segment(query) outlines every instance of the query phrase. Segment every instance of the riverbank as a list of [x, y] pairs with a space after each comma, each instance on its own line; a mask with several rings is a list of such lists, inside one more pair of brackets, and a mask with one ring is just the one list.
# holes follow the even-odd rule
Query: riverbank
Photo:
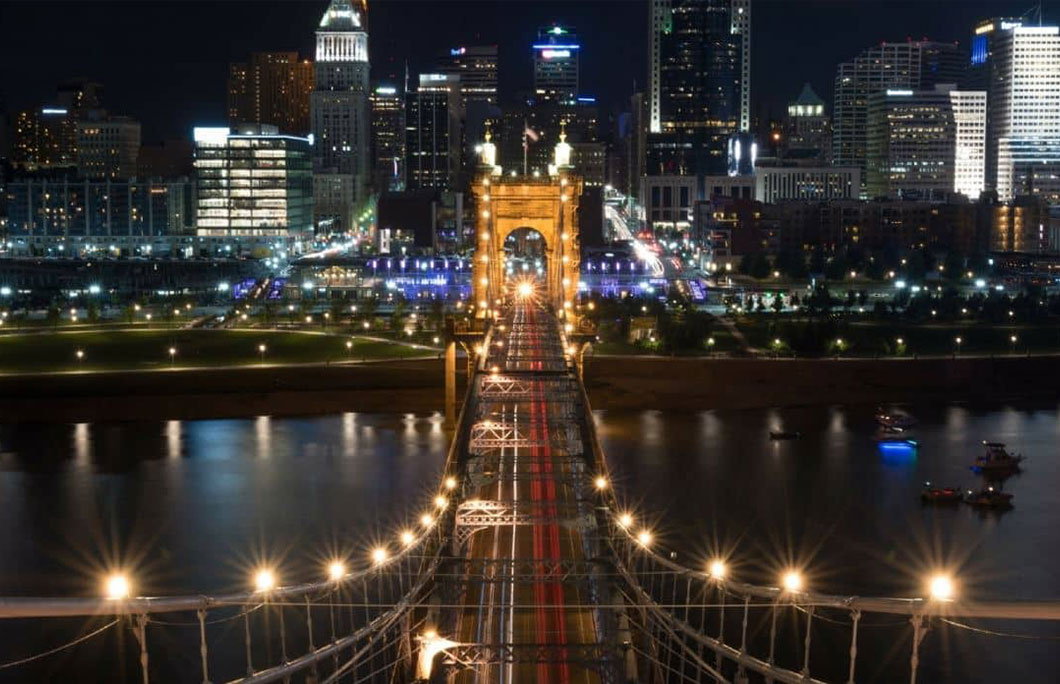
[[24, 421], [67, 422], [248, 417], [260, 415], [306, 415], [347, 412], [426, 413], [443, 410], [443, 364], [435, 359], [417, 360], [227, 368], [29, 374], [0, 376], [0, 419], [5, 422]]
[[[1060, 367], [1060, 356], [1024, 356], [899, 359], [780, 359], [629, 357], [587, 357], [585, 384], [594, 409], [689, 411], [719, 408], [751, 408], [922, 401], [986, 401], [1060, 397], [1055, 381]], [[0, 421], [72, 422], [306, 415], [348, 412], [429, 413], [444, 410], [443, 364], [436, 359], [352, 363], [175, 370], [30, 374], [0, 376]]]
[[974, 402], [1060, 397], [1055, 378], [1060, 370], [1060, 356], [939, 357], [912, 359], [695, 359], [652, 357], [588, 357], [585, 372], [586, 387], [594, 409], [653, 409], [671, 411], [693, 411], [718, 408], [782, 407], [891, 402], [967, 401]]

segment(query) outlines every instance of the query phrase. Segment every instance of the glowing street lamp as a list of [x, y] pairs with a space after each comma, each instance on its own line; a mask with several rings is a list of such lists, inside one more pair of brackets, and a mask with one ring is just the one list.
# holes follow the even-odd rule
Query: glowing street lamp
[[352, 340], [348, 340], [345, 342], [345, 346], [347, 351], [347, 356], [350, 357], [352, 353], [353, 344]]
[[168, 353], [171, 360], [171, 367], [175, 362], [175, 356], [177, 353], [177, 348], [172, 346], [168, 348]]
[[619, 524], [622, 528], [627, 529], [632, 526], [634, 521], [632, 515], [628, 513], [624, 513], [619, 516], [618, 521]]
[[261, 568], [254, 574], [254, 585], [257, 592], [265, 593], [271, 591], [276, 585], [276, 578], [274, 572], [268, 568]]
[[428, 513], [424, 513], [420, 518], [420, 524], [425, 527], [430, 527], [434, 521], [432, 516]]
[[949, 575], [939, 574], [930, 578], [928, 587], [930, 598], [937, 601], [949, 601], [953, 599], [955, 593], [955, 589], [953, 581]]
[[956, 353], [959, 354], [963, 340], [962, 337], [958, 336], [955, 339]]
[[600, 491], [607, 489], [608, 485], [607, 479], [603, 476], [597, 476], [594, 481], [594, 485], [597, 490]]
[[266, 344], [262, 343], [258, 345], [258, 349], [260, 356], [262, 365], [264, 362], [264, 357], [267, 349]]
[[1018, 341], [1018, 337], [1014, 334], [1010, 336], [1011, 349], [1012, 353], [1016, 353], [1015, 352], [1016, 345]]
[[110, 600], [120, 600], [129, 598], [131, 591], [131, 584], [127, 576], [120, 573], [109, 575], [105, 580], [104, 585], [104, 593], [106, 598]]
[[444, 510], [448, 504], [447, 499], [443, 496], [439, 495], [434, 498], [434, 503], [437, 508]]
[[803, 588], [803, 579], [800, 573], [795, 570], [788, 570], [782, 577], [782, 585], [785, 591], [790, 592], [800, 592]]
[[328, 576], [331, 581], [337, 582], [343, 579], [346, 574], [346, 566], [340, 561], [337, 560], [332, 562], [328, 566]]
[[456, 478], [452, 477], [446, 477], [444, 484], [446, 489], [451, 491], [457, 487], [457, 482]]
[[415, 539], [414, 533], [410, 530], [405, 530], [401, 532], [400, 537], [401, 541], [404, 546], [410, 546], [414, 543]]
[[383, 547], [378, 547], [372, 550], [371, 557], [373, 564], [379, 565], [387, 561], [388, 555], [387, 550]]
[[83, 350], [82, 349], [78, 349], [75, 353], [79, 366], [81, 366], [83, 361], [84, 355], [85, 355]]
[[713, 579], [720, 580], [725, 579], [727, 572], [726, 564], [721, 559], [716, 559], [711, 561], [708, 567], [708, 572]]

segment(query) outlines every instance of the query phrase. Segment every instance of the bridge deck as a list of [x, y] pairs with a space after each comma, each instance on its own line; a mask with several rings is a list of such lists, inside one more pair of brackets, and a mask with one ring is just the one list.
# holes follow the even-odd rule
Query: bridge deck
[[[567, 369], [556, 318], [529, 302], [519, 302], [509, 311], [502, 325], [496, 327], [485, 366], [494, 372], [480, 381], [496, 386], [505, 373], [519, 376], [515, 392], [480, 392], [477, 399], [479, 425], [489, 422], [494, 439], [482, 439], [468, 456], [469, 470], [485, 474], [469, 484], [458, 518], [465, 526], [463, 553], [469, 560], [461, 584], [463, 608], [457, 618], [456, 642], [484, 645], [475, 664], [457, 674], [457, 682], [600, 682], [597, 652], [601, 634], [594, 615], [588, 582], [563, 578], [562, 564], [583, 564], [589, 554], [584, 532], [592, 522], [592, 506], [584, 499], [586, 476], [579, 433], [574, 426], [571, 388], [576, 381]], [[489, 573], [481, 572], [486, 565], [499, 569]]]

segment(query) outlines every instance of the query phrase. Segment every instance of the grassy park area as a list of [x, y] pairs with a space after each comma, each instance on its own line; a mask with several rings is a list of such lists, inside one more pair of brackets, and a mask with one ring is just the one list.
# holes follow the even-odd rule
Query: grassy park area
[[255, 330], [213, 330], [191, 329], [173, 330], [145, 329], [133, 330], [78, 332], [18, 333], [0, 335], [0, 372], [38, 372], [88, 370], [140, 370], [241, 365], [315, 363], [391, 359], [428, 356], [438, 352], [433, 349], [346, 335]]

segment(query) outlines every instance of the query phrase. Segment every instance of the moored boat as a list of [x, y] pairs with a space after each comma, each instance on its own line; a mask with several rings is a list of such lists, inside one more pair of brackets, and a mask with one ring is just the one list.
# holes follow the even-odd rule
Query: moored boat
[[997, 442], [990, 442], [984, 441], [983, 444], [985, 449], [983, 454], [977, 458], [971, 466], [973, 470], [989, 474], [1010, 473], [1020, 470], [1020, 465], [1025, 458], [1021, 455], [1008, 452], [1005, 448], [1005, 444]]
[[931, 482], [926, 482], [922, 490], [921, 495], [922, 500], [929, 503], [958, 503], [964, 498], [964, 494], [960, 488], [954, 487], [940, 487], [932, 486]]
[[875, 418], [878, 424], [885, 429], [896, 429], [903, 430], [913, 426], [917, 422], [916, 418], [909, 414], [901, 411], [886, 411], [881, 409], [876, 415]]
[[1008, 508], [1012, 506], [1011, 502], [1013, 495], [996, 489], [992, 486], [988, 486], [976, 491], [969, 490], [964, 498], [965, 502], [973, 506], [987, 508]]

